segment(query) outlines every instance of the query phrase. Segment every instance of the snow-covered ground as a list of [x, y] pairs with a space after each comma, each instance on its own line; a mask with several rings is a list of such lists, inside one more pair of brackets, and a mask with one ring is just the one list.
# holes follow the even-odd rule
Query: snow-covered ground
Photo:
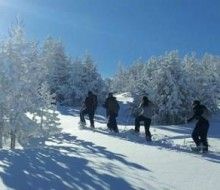
[[99, 110], [96, 116], [95, 129], [86, 128], [82, 129], [78, 127], [79, 118], [77, 109], [65, 108], [60, 109], [60, 115], [62, 132], [49, 139], [39, 139], [32, 142], [33, 147], [36, 143], [40, 146], [16, 150], [15, 151], [5, 150], [0, 150], [0, 190], [9, 189], [29, 190], [40, 189], [48, 190], [53, 189], [63, 190], [67, 189], [80, 190], [131, 190], [129, 189], [142, 190], [216, 190], [220, 188], [220, 119], [219, 114], [212, 118], [209, 136], [210, 152], [206, 154], [196, 154], [191, 152], [189, 148], [192, 143], [190, 136], [194, 124], [178, 126], [152, 126], [151, 131], [153, 135], [153, 143], [145, 143], [143, 126], [139, 136], [132, 134], [133, 125], [131, 125], [133, 119], [129, 119], [125, 111], [126, 103], [132, 101], [124, 96], [118, 97], [122, 102], [122, 106], [119, 129], [119, 134], [109, 132], [106, 128], [105, 119], [103, 110]]

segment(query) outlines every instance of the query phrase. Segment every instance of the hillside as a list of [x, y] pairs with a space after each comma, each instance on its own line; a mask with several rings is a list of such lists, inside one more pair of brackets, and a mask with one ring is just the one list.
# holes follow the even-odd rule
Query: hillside
[[132, 134], [133, 124], [132, 126], [133, 119], [126, 116], [127, 102], [131, 101], [126, 97], [121, 95], [120, 99], [122, 108], [119, 127], [120, 133], [116, 134], [108, 131], [106, 128], [104, 113], [101, 107], [96, 116], [95, 129], [85, 128], [83, 129], [78, 127], [79, 117], [78, 119], [79, 109], [67, 108], [63, 107], [59, 109], [62, 132], [48, 139], [39, 139], [33, 140], [29, 147], [13, 151], [5, 150], [0, 150], [0, 189], [17, 189], [21, 190], [30, 189], [43, 189], [47, 190], [51, 189], [102, 190], [116, 190], [120, 189], [127, 190], [133, 189], [138, 190], [187, 190], [185, 189], [198, 190], [217, 189], [220, 185], [220, 130], [219, 128], [220, 118], [218, 114], [212, 118], [209, 136], [210, 152], [206, 154], [196, 154], [191, 152], [189, 146], [193, 144], [190, 135], [194, 124], [178, 126], [152, 126], [151, 130], [153, 137], [153, 142], [149, 143], [145, 142], [143, 127], [139, 136]]

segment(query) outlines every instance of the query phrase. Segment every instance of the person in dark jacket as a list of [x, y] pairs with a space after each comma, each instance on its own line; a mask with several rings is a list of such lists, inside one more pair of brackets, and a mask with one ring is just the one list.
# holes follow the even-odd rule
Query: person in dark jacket
[[193, 112], [194, 112], [193, 116], [189, 119], [186, 121], [190, 122], [194, 120], [198, 120], [197, 121], [196, 125], [192, 133], [192, 138], [196, 145], [198, 151], [202, 150], [204, 152], [208, 151], [208, 146], [207, 135], [209, 127], [209, 122], [207, 116], [208, 109], [203, 105], [199, 103], [201, 102], [197, 100], [196, 99], [193, 103]]
[[83, 103], [82, 110], [81, 108], [80, 115], [80, 120], [81, 124], [85, 125], [86, 123], [84, 116], [87, 115], [89, 116], [90, 124], [90, 125], [93, 129], [95, 127], [94, 124], [94, 118], [95, 112], [97, 108], [97, 96], [90, 91], [89, 90], [88, 95]]
[[138, 110], [140, 110], [138, 115], [135, 119], [135, 132], [139, 133], [140, 127], [140, 122], [143, 121], [144, 123], [146, 139], [147, 141], [151, 141], [151, 135], [150, 130], [151, 118], [153, 114], [153, 108], [154, 106], [152, 102], [145, 96], [142, 99], [142, 101], [138, 108]]
[[104, 106], [105, 109], [106, 107], [106, 114], [108, 119], [107, 126], [111, 131], [114, 130], [112, 131], [118, 132], [118, 128], [116, 118], [118, 115], [118, 114], [120, 107], [116, 99], [113, 95], [114, 94], [110, 93], [109, 94], [103, 106]]

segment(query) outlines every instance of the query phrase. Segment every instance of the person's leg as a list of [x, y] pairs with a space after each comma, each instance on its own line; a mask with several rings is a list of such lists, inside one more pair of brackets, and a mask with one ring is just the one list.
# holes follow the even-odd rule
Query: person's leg
[[108, 119], [108, 124], [107, 125], [108, 127], [111, 131], [114, 130], [114, 126], [113, 115], [110, 113], [109, 112]]
[[198, 148], [199, 144], [200, 146], [199, 132], [199, 126], [200, 128], [199, 124], [200, 125], [198, 121], [192, 133], [192, 138]]
[[135, 131], [138, 132], [140, 131], [140, 122], [142, 119], [142, 117], [141, 116], [137, 116], [135, 119]]
[[110, 115], [108, 113], [107, 118], [107, 126], [109, 130], [113, 130], [111, 128], [111, 124]]
[[147, 118], [145, 118], [144, 122], [145, 130], [146, 140], [151, 141], [151, 136], [150, 129], [151, 119]]
[[112, 123], [113, 129], [117, 134], [119, 132], [118, 129], [116, 118], [117, 115], [116, 114], [112, 114]]
[[85, 109], [83, 110], [81, 110], [80, 115], [80, 122], [82, 123], [86, 123], [84, 116], [87, 114], [87, 110]]
[[200, 137], [201, 135], [201, 141], [203, 145], [203, 151], [208, 151], [208, 146], [207, 135], [209, 127], [209, 122], [208, 121], [204, 121], [201, 126]]
[[95, 113], [92, 109], [89, 113], [90, 126], [93, 128], [95, 127], [94, 124], [94, 117]]

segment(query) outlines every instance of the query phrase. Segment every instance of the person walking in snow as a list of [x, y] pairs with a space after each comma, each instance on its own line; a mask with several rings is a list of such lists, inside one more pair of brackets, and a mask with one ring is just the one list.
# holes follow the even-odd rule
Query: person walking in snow
[[117, 123], [116, 117], [117, 118], [120, 107], [117, 100], [116, 101], [116, 97], [114, 97], [112, 93], [109, 93], [109, 94], [103, 106], [105, 109], [106, 107], [106, 114], [108, 119], [107, 126], [112, 132], [112, 130], [117, 133], [118, 131], [119, 133]]
[[189, 119], [188, 118], [187, 122], [190, 122], [194, 120], [198, 120], [197, 121], [196, 125], [192, 133], [192, 138], [196, 145], [196, 150], [199, 151], [207, 152], [208, 150], [208, 145], [207, 136], [209, 128], [209, 124], [208, 117], [209, 112], [208, 109], [197, 100], [194, 100], [192, 106], [193, 104], [193, 112], [194, 112], [193, 116]]
[[90, 91], [89, 90], [88, 95], [83, 103], [82, 110], [81, 108], [80, 115], [80, 121], [82, 125], [85, 125], [86, 123], [84, 116], [87, 115], [89, 116], [90, 124], [90, 125], [93, 129], [95, 127], [94, 124], [94, 118], [95, 112], [97, 108], [97, 96]]
[[153, 108], [154, 106], [152, 102], [145, 96], [142, 99], [142, 101], [139, 106], [138, 108], [139, 112], [138, 116], [135, 119], [135, 132], [139, 133], [140, 129], [140, 122], [143, 121], [144, 123], [146, 139], [147, 141], [151, 141], [151, 135], [150, 130], [151, 118], [153, 114]]

